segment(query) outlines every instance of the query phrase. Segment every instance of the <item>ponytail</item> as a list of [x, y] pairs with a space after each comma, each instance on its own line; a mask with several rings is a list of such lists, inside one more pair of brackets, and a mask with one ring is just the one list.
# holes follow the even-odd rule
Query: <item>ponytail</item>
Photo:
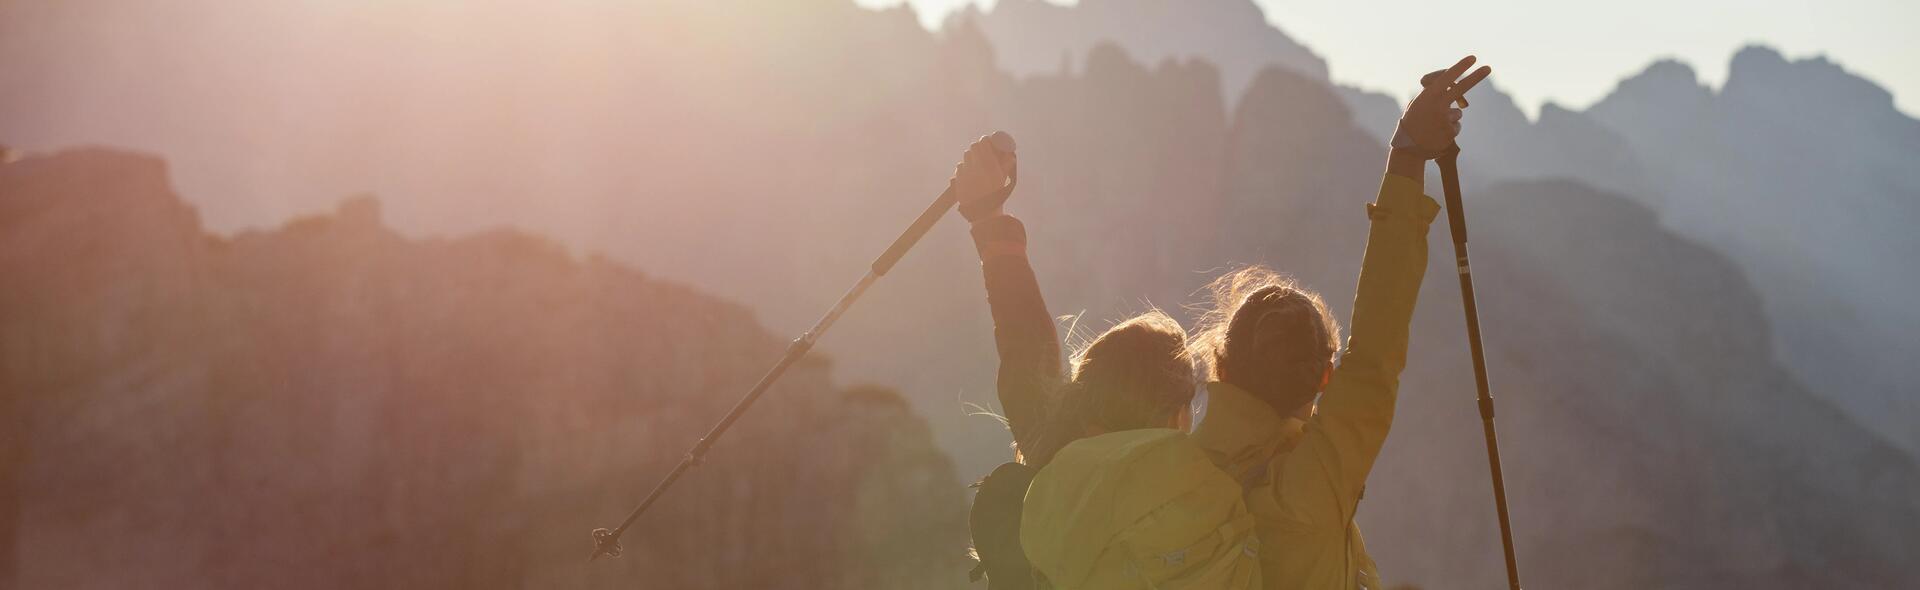
[[1194, 356], [1207, 362], [1207, 378], [1233, 384], [1273, 404], [1276, 410], [1286, 414], [1317, 392], [1319, 380], [1339, 350], [1340, 326], [1318, 294], [1265, 267], [1252, 265], [1216, 279], [1208, 288], [1213, 300], [1210, 309], [1204, 314], [1192, 343]]

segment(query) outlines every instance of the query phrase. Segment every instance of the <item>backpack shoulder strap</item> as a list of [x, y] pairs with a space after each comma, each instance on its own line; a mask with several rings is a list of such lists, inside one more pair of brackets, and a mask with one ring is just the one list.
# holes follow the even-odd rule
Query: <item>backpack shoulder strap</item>
[[1030, 590], [1036, 588], [1035, 573], [1020, 544], [1020, 528], [1025, 496], [1037, 470], [1025, 464], [1010, 462], [996, 467], [990, 474], [972, 486], [977, 490], [969, 516], [969, 525], [973, 543], [973, 553], [978, 562], [968, 576], [973, 582], [986, 576], [989, 590]]

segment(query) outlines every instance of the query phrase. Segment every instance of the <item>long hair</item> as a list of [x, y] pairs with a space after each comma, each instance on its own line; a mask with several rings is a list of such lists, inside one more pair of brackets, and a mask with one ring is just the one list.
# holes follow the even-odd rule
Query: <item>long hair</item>
[[1319, 381], [1339, 350], [1340, 326], [1320, 296], [1268, 267], [1255, 265], [1236, 270], [1216, 279], [1206, 288], [1210, 301], [1203, 312], [1191, 343], [1193, 356], [1205, 361], [1207, 379], [1234, 384], [1275, 406], [1276, 410], [1287, 414], [1318, 393]]
[[1092, 431], [1109, 432], [1163, 426], [1185, 409], [1192, 397], [1196, 383], [1194, 365], [1184, 329], [1171, 317], [1157, 309], [1126, 319], [1095, 338], [1072, 356], [1071, 380], [1062, 386], [1031, 453], [1025, 454], [1028, 464], [1045, 465], [1062, 448]]

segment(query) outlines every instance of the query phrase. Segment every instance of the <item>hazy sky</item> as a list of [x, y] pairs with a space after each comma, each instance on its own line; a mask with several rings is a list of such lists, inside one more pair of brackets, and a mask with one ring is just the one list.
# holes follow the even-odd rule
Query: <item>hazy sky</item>
[[[1717, 87], [1725, 77], [1729, 58], [1742, 45], [1761, 41], [1794, 58], [1823, 54], [1889, 89], [1903, 112], [1920, 116], [1920, 0], [1618, 0], [1596, 1], [1538, 0], [1254, 0], [1264, 8], [1269, 21], [1328, 60], [1334, 80], [1403, 95], [1409, 73], [1469, 51], [1496, 67], [1495, 81], [1532, 114], [1544, 100], [1582, 108], [1601, 98], [1619, 80], [1658, 58], [1675, 57], [1693, 65], [1705, 81]], [[964, 4], [993, 5], [996, 0], [855, 0], [867, 6], [914, 5], [930, 27]], [[1069, 5], [1075, 0], [1048, 0]]]

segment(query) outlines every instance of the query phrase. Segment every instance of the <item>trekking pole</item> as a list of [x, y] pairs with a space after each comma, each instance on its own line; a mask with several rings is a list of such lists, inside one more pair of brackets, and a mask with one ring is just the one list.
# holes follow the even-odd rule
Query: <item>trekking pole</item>
[[1467, 231], [1457, 167], [1458, 144], [1449, 146], [1444, 154], [1436, 159], [1441, 175], [1451, 236], [1454, 248], [1472, 361], [1474, 366], [1480, 416], [1482, 420], [1510, 590], [1521, 590], [1494, 421], [1495, 413], [1489, 385], [1467, 248]]
[[[701, 462], [714, 443], [792, 365], [805, 355], [815, 343], [868, 288], [891, 269], [956, 202], [957, 197], [951, 185], [873, 262], [869, 269], [812, 328], [790, 343], [784, 355], [715, 426], [692, 447], [685, 456], [624, 520], [616, 529], [598, 528], [591, 532], [596, 546], [589, 562], [603, 556], [616, 557], [621, 554], [620, 538], [651, 505], [688, 470]], [[1002, 131], [989, 136], [993, 146], [1003, 154], [1012, 155], [1015, 150], [1014, 138]], [[1017, 182], [1017, 167], [1009, 160], [1009, 181], [1002, 191], [1010, 192]]]

